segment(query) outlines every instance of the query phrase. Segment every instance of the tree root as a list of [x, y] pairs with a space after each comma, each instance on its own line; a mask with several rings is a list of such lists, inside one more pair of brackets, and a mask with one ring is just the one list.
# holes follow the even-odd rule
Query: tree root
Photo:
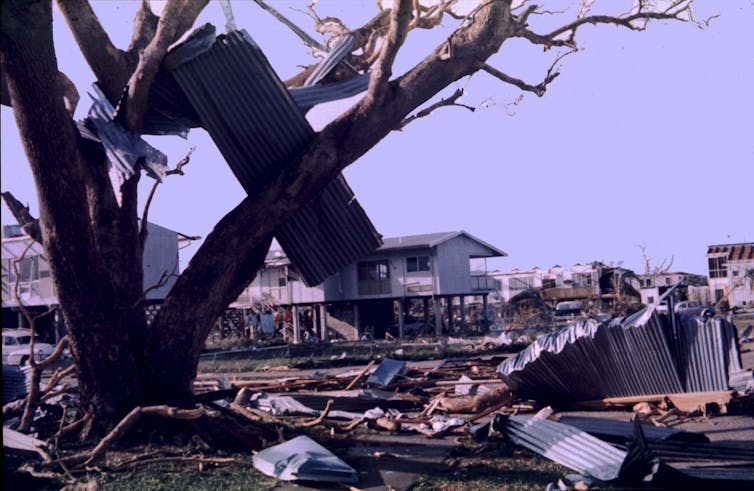
[[62, 464], [73, 466], [88, 466], [101, 459], [107, 449], [123, 437], [141, 419], [142, 415], [157, 416], [180, 420], [194, 420], [200, 418], [206, 414], [204, 409], [200, 407], [193, 409], [181, 409], [164, 405], [156, 406], [136, 407], [117, 424], [110, 433], [103, 438], [95, 448], [90, 451], [81, 453], [64, 458], [61, 463]]

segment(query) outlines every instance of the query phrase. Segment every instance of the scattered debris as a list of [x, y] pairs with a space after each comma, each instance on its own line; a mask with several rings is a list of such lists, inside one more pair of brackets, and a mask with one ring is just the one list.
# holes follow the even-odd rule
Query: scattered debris
[[[627, 421], [620, 421], [604, 418], [564, 415], [559, 418], [559, 422], [579, 429], [599, 438], [622, 444], [631, 439], [634, 433], [633, 424]], [[643, 430], [648, 440], [658, 441], [667, 440], [673, 440], [687, 442], [709, 442], [709, 438], [702, 434], [690, 432], [672, 428], [644, 425]]]
[[627, 453], [574, 427], [548, 420], [540, 417], [520, 416], [506, 416], [499, 414], [493, 418], [492, 428], [507, 437], [513, 442], [578, 472], [603, 481], [611, 481], [618, 478]]
[[356, 471], [328, 450], [306, 436], [300, 436], [284, 443], [268, 448], [257, 453], [253, 457], [253, 465], [264, 474], [283, 480], [301, 480], [331, 482], [356, 483], [359, 479]]
[[396, 378], [406, 373], [406, 366], [405, 362], [385, 358], [367, 380], [367, 384], [385, 388], [389, 386], [394, 382]]

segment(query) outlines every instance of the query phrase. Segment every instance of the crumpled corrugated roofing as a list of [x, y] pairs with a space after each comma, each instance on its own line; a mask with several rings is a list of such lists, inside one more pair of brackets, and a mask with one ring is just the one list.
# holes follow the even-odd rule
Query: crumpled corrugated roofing
[[588, 475], [603, 481], [610, 481], [618, 478], [627, 453], [574, 427], [537, 417], [523, 416], [504, 416], [498, 413], [493, 420], [493, 428], [501, 432], [513, 442], [580, 473]]
[[729, 389], [729, 376], [740, 372], [741, 368], [734, 326], [722, 318], [687, 318], [681, 320], [679, 332], [675, 335], [665, 319], [649, 308], [621, 322], [600, 323], [591, 319], [566, 327], [557, 332], [539, 338], [527, 348], [498, 366], [498, 373], [513, 391], [525, 396], [547, 401], [578, 401], [627, 396], [725, 390]]
[[255, 467], [265, 474], [283, 480], [303, 480], [354, 483], [358, 481], [358, 475], [355, 470], [329, 451], [308, 437], [302, 435], [281, 444], [270, 447], [255, 454], [252, 459]]
[[[303, 155], [314, 136], [314, 132], [257, 45], [245, 31], [235, 31], [213, 38], [214, 30], [204, 26], [166, 57], [165, 66], [170, 67], [173, 75], [241, 184], [250, 195], [256, 193], [287, 166], [295, 162]], [[343, 177], [339, 176], [312, 202], [305, 206], [274, 233], [307, 285], [316, 285], [348, 264], [374, 251], [381, 243], [381, 238], [358, 203]], [[214, 41], [209, 48], [206, 40], [211, 37]]]
[[104, 149], [107, 158], [109, 175], [119, 202], [121, 194], [120, 188], [123, 183], [143, 168], [149, 176], [161, 182], [168, 170], [166, 155], [150, 145], [136, 134], [128, 130], [114, 121], [115, 109], [98, 87], [93, 85], [93, 93], [89, 94], [92, 100], [92, 105], [84, 122], [78, 125], [82, 136], [96, 142], [100, 143]]

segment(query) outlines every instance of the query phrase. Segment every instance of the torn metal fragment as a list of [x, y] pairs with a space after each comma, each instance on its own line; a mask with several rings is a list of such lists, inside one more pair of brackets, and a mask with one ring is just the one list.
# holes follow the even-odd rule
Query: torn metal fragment
[[325, 448], [306, 436], [300, 436], [284, 443], [270, 447], [257, 453], [253, 457], [253, 465], [264, 474], [283, 480], [301, 480], [354, 483], [358, 481], [358, 475], [355, 470]]

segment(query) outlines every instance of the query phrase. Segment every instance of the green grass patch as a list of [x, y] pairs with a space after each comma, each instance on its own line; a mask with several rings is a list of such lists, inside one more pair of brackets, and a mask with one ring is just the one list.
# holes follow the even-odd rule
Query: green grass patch
[[265, 491], [273, 488], [279, 481], [261, 473], [252, 466], [250, 454], [230, 455], [245, 463], [201, 464], [194, 462], [167, 462], [148, 464], [124, 471], [103, 473], [97, 476], [100, 489], [110, 491], [131, 491], [135, 490], [168, 491], [180, 490], [185, 491], [202, 491], [206, 490], [229, 491]]
[[555, 482], [565, 474], [571, 471], [555, 463], [523, 449], [498, 441], [482, 446], [472, 446], [459, 448], [448, 461], [448, 470], [441, 472], [429, 470], [412, 489], [416, 491], [453, 491], [457, 490], [498, 491], [502, 489], [514, 491], [521, 490], [542, 490], [551, 482]]
[[372, 360], [378, 361], [385, 358], [409, 361], [414, 361], [495, 355], [518, 350], [522, 347], [517, 345], [486, 348], [479, 343], [457, 344], [448, 344], [436, 339], [430, 339], [425, 342], [393, 341], [322, 343], [312, 345], [303, 344], [295, 345], [275, 345], [255, 348], [244, 345], [237, 345], [235, 350], [206, 351], [199, 364], [199, 373], [240, 372], [251, 371], [264, 367], [278, 367], [282, 366], [299, 369], [322, 369], [365, 364]]

